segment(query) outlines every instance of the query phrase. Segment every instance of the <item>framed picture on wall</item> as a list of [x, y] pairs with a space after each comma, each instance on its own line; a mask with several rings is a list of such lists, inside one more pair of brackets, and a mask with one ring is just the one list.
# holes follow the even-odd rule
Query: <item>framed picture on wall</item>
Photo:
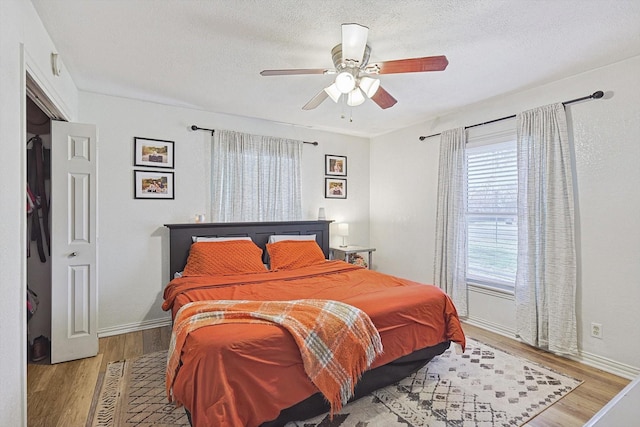
[[143, 166], [159, 168], [174, 168], [174, 142], [172, 141], [153, 139], [148, 138], [134, 137], [134, 166]]
[[347, 198], [347, 179], [325, 178], [325, 198], [343, 199]]
[[325, 155], [325, 175], [332, 176], [347, 176], [347, 156]]
[[174, 199], [175, 194], [174, 176], [174, 172], [140, 170], [134, 170], [134, 199]]

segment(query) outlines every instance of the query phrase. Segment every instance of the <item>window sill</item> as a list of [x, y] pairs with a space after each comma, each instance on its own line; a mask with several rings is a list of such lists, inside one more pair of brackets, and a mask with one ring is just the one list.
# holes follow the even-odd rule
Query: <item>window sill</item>
[[488, 295], [502, 298], [511, 300], [515, 300], [514, 291], [499, 288], [483, 284], [476, 283], [472, 282], [468, 282], [467, 284], [470, 290]]

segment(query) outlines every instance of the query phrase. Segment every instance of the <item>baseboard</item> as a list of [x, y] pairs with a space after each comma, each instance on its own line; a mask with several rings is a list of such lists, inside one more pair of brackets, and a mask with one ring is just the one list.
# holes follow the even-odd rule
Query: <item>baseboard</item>
[[[562, 356], [578, 362], [627, 379], [633, 379], [640, 374], [640, 369], [614, 360], [583, 351], [579, 351], [578, 356]], [[515, 329], [506, 328], [502, 325], [490, 322], [479, 318], [467, 317], [462, 322], [515, 340], [520, 341], [515, 335]]]
[[97, 333], [98, 337], [99, 338], [117, 335], [149, 329], [161, 327], [170, 326], [171, 324], [171, 318], [160, 319], [146, 320], [141, 322], [115, 326], [113, 327], [99, 329]]
[[515, 335], [515, 329], [507, 328], [503, 325], [497, 323], [489, 322], [483, 319], [470, 316], [461, 321], [464, 323], [481, 328], [494, 333], [513, 339], [517, 339]]
[[586, 365], [588, 365], [615, 375], [632, 380], [633, 379], [640, 375], [640, 368], [623, 363], [587, 352], [580, 351], [578, 356], [569, 356], [570, 359], [575, 360]]

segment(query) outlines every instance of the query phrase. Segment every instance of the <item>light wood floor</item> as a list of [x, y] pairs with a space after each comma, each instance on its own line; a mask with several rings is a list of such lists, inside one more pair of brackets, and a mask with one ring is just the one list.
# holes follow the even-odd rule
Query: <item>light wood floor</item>
[[[100, 339], [99, 352], [97, 357], [53, 365], [29, 364], [27, 376], [28, 392], [28, 426], [46, 426], [83, 427], [92, 421], [88, 419], [97, 382], [101, 379], [109, 362], [121, 360], [169, 348], [170, 328], [165, 327]], [[623, 388], [627, 385], [630, 381], [594, 368], [538, 350], [514, 340], [465, 324], [464, 328], [467, 336], [516, 355], [521, 356], [584, 381], [578, 388], [529, 422], [529, 426], [536, 427], [549, 426], [568, 427], [581, 426]]]
[[28, 426], [57, 427], [83, 427], [91, 424], [92, 420], [88, 419], [97, 382], [104, 374], [108, 363], [134, 357], [153, 352], [168, 349], [172, 329], [168, 327], [152, 329], [99, 339], [99, 353], [96, 357], [52, 365], [28, 363], [27, 368], [27, 398]]

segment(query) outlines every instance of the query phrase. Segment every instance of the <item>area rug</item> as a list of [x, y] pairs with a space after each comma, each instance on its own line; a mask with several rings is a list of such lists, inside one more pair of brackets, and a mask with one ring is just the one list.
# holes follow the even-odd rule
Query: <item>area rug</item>
[[[517, 357], [474, 340], [468, 339], [465, 354], [457, 354], [451, 348], [409, 377], [393, 385], [386, 387], [347, 405], [331, 419], [327, 414], [304, 421], [286, 424], [288, 427], [476, 427], [521, 426], [580, 385], [580, 381], [525, 359]], [[146, 355], [135, 359], [109, 364], [96, 410], [93, 427], [114, 426], [189, 426], [183, 407], [177, 410], [173, 404], [167, 403], [164, 388], [164, 370], [166, 362], [166, 351]]]
[[105, 373], [93, 420], [92, 427], [122, 427], [145, 426], [171, 427], [190, 426], [184, 408], [176, 408], [175, 404], [167, 401], [165, 386], [165, 370], [167, 359], [167, 351], [153, 352], [134, 359], [109, 363]]

